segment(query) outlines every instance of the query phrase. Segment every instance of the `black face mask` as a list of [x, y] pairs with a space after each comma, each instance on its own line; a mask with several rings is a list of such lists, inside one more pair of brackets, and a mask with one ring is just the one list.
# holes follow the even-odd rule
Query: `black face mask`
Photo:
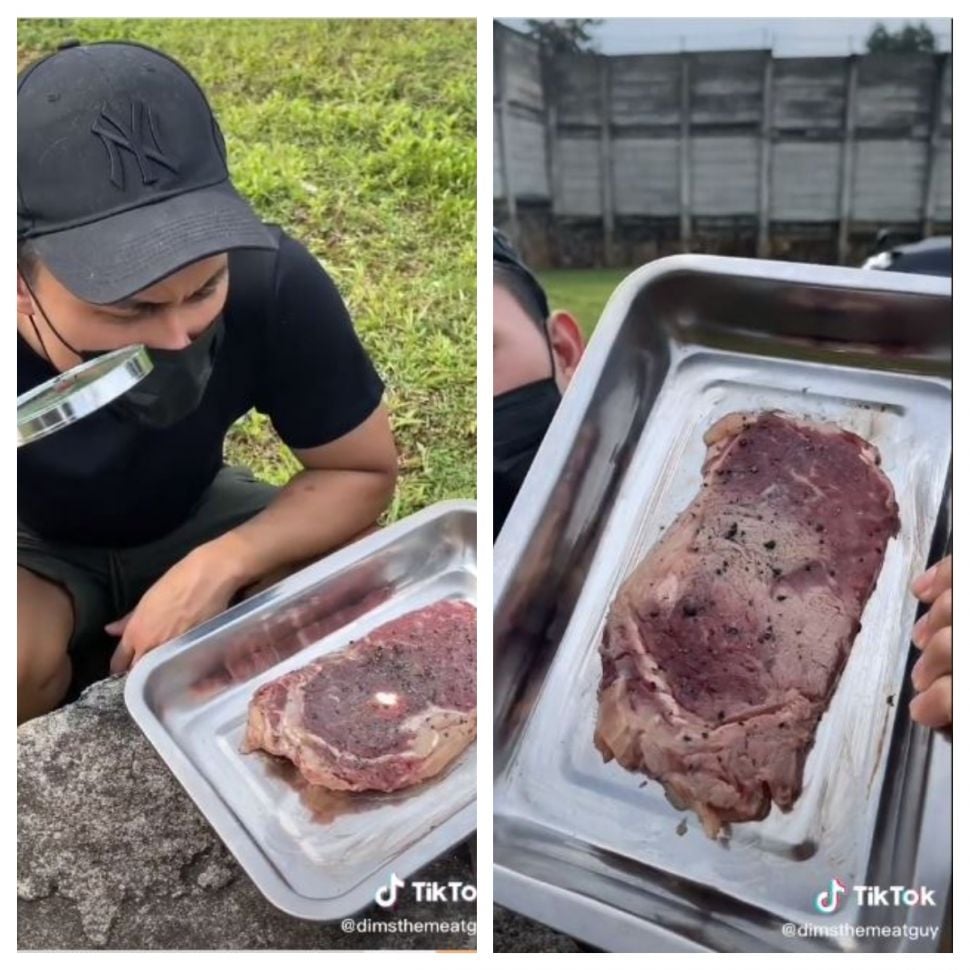
[[[221, 313], [188, 347], [178, 350], [147, 348], [153, 365], [152, 370], [133, 388], [109, 405], [108, 409], [126, 419], [134, 420], [144, 426], [157, 429], [168, 427], [183, 419], [196, 409], [200, 403], [213, 369], [215, 360], [224, 335], [224, 321]], [[90, 361], [110, 352], [80, 350], [73, 347], [58, 332], [30, 289], [33, 299], [51, 330], [65, 346], [84, 361]], [[49, 362], [53, 365], [32, 315], [27, 315]]]
[[[134, 419], [144, 426], [157, 429], [169, 427], [191, 414], [200, 404], [214, 367], [215, 359], [224, 336], [224, 321], [221, 315], [187, 347], [177, 351], [153, 348], [147, 348], [153, 365], [152, 370], [134, 387], [110, 405], [117, 414]], [[87, 359], [101, 355], [95, 352], [80, 355]]]
[[509, 391], [495, 397], [493, 403], [494, 472], [493, 485], [494, 538], [500, 530], [524, 480], [561, 399], [560, 393], [554, 379], [546, 378]]

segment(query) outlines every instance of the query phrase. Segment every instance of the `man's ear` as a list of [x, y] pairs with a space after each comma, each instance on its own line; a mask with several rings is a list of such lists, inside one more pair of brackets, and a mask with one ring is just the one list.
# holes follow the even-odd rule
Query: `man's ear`
[[36, 312], [36, 306], [21, 272], [18, 267], [17, 276], [17, 314], [29, 315]]
[[554, 312], [548, 320], [547, 328], [556, 364], [556, 377], [560, 390], [564, 390], [570, 381], [579, 363], [585, 348], [584, 337], [576, 319], [566, 311], [559, 310]]

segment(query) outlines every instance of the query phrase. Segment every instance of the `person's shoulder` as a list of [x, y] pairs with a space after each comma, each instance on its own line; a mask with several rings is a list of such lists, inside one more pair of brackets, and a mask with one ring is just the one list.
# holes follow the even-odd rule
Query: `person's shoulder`
[[290, 283], [296, 281], [303, 283], [310, 277], [318, 280], [331, 279], [322, 261], [311, 249], [307, 243], [289, 234], [284, 229], [279, 229], [276, 274], [277, 285]]
[[287, 292], [304, 288], [313, 279], [329, 282], [329, 275], [307, 246], [276, 223], [263, 223], [278, 243], [275, 250], [244, 249], [231, 251], [229, 255], [230, 291], [226, 311], [233, 316], [249, 317], [255, 314], [264, 317], [275, 307], [281, 296], [285, 299]]
[[321, 319], [332, 323], [346, 316], [346, 309], [335, 282], [322, 263], [306, 244], [276, 224], [264, 223], [277, 239], [277, 248], [273, 250], [238, 250], [230, 253], [230, 291], [225, 312], [228, 318], [236, 323], [239, 330], [248, 330], [254, 326], [261, 331], [264, 326], [278, 327], [284, 322], [292, 328], [307, 325], [318, 326]]
[[[277, 248], [273, 250], [241, 249], [229, 253], [230, 270], [236, 269], [247, 271], [270, 268], [270, 278], [277, 278], [294, 269], [304, 268], [309, 265], [323, 266], [305, 243], [289, 233], [279, 224], [264, 222], [264, 226], [276, 240]], [[263, 278], [267, 277], [264, 271]]]
[[[260, 310], [273, 300], [280, 250], [243, 249], [229, 251], [228, 259], [230, 287], [226, 311], [234, 315], [247, 315], [255, 310]], [[279, 247], [284, 231], [277, 225], [266, 223], [266, 227], [276, 239]]]

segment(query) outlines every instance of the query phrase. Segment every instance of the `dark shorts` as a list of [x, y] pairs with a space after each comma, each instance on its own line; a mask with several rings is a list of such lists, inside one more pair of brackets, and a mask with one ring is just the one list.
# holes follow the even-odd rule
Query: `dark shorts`
[[162, 538], [141, 546], [119, 549], [72, 545], [45, 540], [18, 521], [18, 565], [65, 588], [71, 596], [74, 608], [74, 631], [68, 648], [79, 679], [89, 682], [107, 674], [108, 662], [118, 639], [104, 633], [104, 626], [130, 612], [150, 586], [171, 567], [196, 547], [221, 535], [259, 513], [278, 492], [278, 487], [257, 480], [248, 469], [236, 466], [224, 466], [183, 524]]

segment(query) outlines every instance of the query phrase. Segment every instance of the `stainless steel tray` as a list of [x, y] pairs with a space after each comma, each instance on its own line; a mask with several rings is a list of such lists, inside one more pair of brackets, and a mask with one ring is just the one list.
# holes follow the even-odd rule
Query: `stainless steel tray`
[[[862, 909], [847, 898], [837, 920], [855, 925], [940, 924], [950, 878], [950, 751], [947, 737], [916, 728], [907, 719], [909, 634], [917, 604], [907, 588], [944, 532], [951, 444], [949, 281], [907, 275], [718, 257], [684, 256], [661, 260], [632, 273], [611, 299], [495, 548], [495, 899], [607, 949], [927, 949], [927, 940], [784, 938], [781, 924], [833, 921], [814, 912], [813, 899], [837, 876], [845, 885], [923, 885], [936, 888], [937, 909]], [[892, 543], [855, 645], [805, 767], [803, 792], [790, 815], [774, 810], [764, 821], [734, 825], [726, 842], [710, 841], [694, 818], [672, 808], [658, 784], [602, 761], [592, 742], [600, 668], [598, 645], [606, 610], [621, 582], [700, 487], [704, 431], [726, 412], [766, 408], [835, 421], [877, 444], [900, 505], [902, 532]]]
[[388, 620], [442, 599], [460, 599], [476, 604], [476, 515], [473, 501], [444, 501], [331, 555], [149, 654], [129, 675], [124, 696], [133, 717], [253, 881], [274, 905], [295, 916], [319, 921], [345, 917], [373, 902], [375, 890], [394, 873], [402, 879], [475, 831], [476, 747], [473, 743], [444, 773], [416, 788], [393, 794], [337, 794], [301, 783], [300, 773], [261, 754], [240, 754], [249, 701], [257, 686], [324, 654], [338, 650]]

